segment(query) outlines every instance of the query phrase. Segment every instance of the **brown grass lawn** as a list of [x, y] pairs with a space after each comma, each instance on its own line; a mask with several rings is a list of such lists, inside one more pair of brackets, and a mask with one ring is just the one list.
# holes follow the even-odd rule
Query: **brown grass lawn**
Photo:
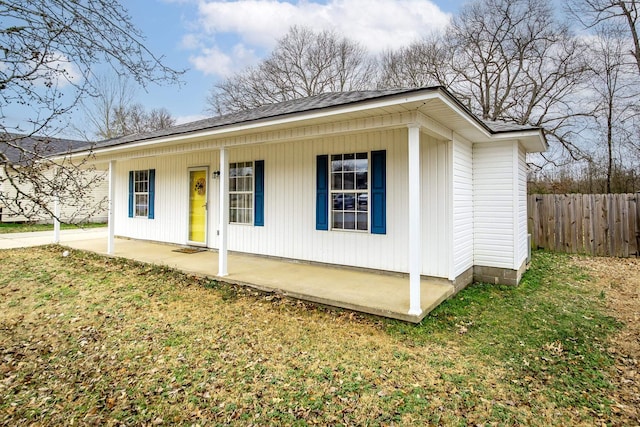
[[[627, 346], [619, 340], [638, 342], [638, 323], [631, 329], [607, 314], [607, 304], [616, 304], [619, 292], [628, 292], [625, 300], [636, 301], [618, 320], [625, 322], [638, 315], [638, 287], [633, 291], [623, 277], [612, 285], [600, 268], [592, 271], [595, 260], [538, 254], [528, 280], [518, 289], [482, 285], [471, 287], [443, 305], [418, 326], [316, 306], [225, 285], [162, 268], [75, 251], [63, 258], [60, 246], [0, 251], [0, 425], [152, 425], [171, 424], [228, 425], [429, 425], [552, 425], [639, 424], [637, 409], [638, 347]], [[619, 263], [640, 278], [639, 260], [624, 260]], [[577, 286], [587, 289], [573, 298]]]

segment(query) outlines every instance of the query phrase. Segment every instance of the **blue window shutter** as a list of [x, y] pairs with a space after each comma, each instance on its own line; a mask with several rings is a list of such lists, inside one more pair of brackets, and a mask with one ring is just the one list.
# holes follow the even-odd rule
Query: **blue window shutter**
[[254, 226], [264, 226], [264, 160], [254, 161], [254, 174], [255, 178], [254, 185], [255, 183], [254, 196]]
[[371, 152], [371, 234], [386, 234], [386, 150]]
[[129, 184], [128, 205], [128, 217], [131, 217], [130, 218], [134, 216], [134, 171], [130, 171], [129, 174]]
[[149, 196], [148, 203], [149, 203], [148, 210], [148, 219], [154, 219], [155, 196], [155, 169], [149, 169], [149, 189], [148, 198]]
[[329, 186], [328, 165], [328, 155], [319, 155], [317, 158], [317, 165], [316, 176], [317, 180], [316, 195], [316, 230], [328, 230], [328, 213], [329, 191], [328, 184]]

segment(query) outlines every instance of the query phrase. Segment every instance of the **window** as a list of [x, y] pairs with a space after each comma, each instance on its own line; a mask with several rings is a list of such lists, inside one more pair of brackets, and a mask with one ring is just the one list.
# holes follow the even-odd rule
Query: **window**
[[129, 171], [129, 208], [128, 217], [142, 217], [154, 219], [154, 204], [155, 182], [155, 169]]
[[149, 170], [144, 170], [142, 171], [134, 171], [134, 206], [135, 208], [134, 213], [136, 217], [147, 217], [149, 208]]
[[254, 167], [253, 162], [230, 163], [229, 174], [229, 207], [230, 205], [229, 219], [230, 223], [247, 224], [253, 224], [254, 198]]
[[317, 155], [316, 160], [316, 230], [323, 231], [329, 230], [331, 223], [331, 229], [338, 229], [367, 230], [367, 213], [369, 217], [368, 228], [372, 234], [386, 234], [386, 150], [379, 150], [370, 152], [370, 157], [365, 153], [329, 156], [325, 154]]
[[331, 176], [330, 180], [331, 206], [331, 223], [333, 229], [368, 231], [369, 194], [368, 189], [369, 185], [368, 172], [369, 168], [368, 153], [356, 153], [354, 154], [346, 154], [332, 155], [330, 163]]

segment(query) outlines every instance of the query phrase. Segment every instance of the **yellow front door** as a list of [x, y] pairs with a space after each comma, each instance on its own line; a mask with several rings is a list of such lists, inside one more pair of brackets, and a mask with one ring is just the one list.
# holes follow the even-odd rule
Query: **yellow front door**
[[206, 243], [206, 218], [207, 196], [207, 170], [190, 170], [190, 183], [189, 224], [189, 241], [204, 244]]

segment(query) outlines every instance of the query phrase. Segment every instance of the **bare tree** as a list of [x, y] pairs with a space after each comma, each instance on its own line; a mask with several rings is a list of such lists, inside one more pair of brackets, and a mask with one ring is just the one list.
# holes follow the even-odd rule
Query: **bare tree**
[[315, 32], [307, 28], [294, 26], [278, 43], [271, 55], [256, 66], [251, 67], [232, 76], [213, 87], [207, 100], [209, 111], [217, 114], [247, 109], [266, 104], [305, 97], [328, 92], [337, 92], [363, 89], [373, 85], [372, 76], [375, 69], [366, 52], [362, 46], [331, 31]]
[[613, 23], [618, 27], [622, 34], [626, 33], [630, 38], [632, 45], [628, 51], [640, 74], [640, 41], [639, 30], [640, 0], [573, 0], [569, 5], [569, 11], [576, 18], [587, 28], [593, 28], [603, 23]]
[[550, 3], [545, 0], [479, 0], [464, 7], [459, 16], [454, 18], [445, 36], [454, 46], [455, 55], [450, 63], [455, 79], [455, 90], [471, 100], [470, 107], [486, 120], [502, 120], [519, 124], [528, 124], [543, 127], [550, 138], [560, 143], [575, 158], [578, 150], [572, 139], [576, 118], [586, 113], [576, 110], [577, 98], [574, 94], [581, 90], [587, 65], [581, 53], [584, 47], [578, 39], [572, 36], [568, 28], [556, 20]]
[[543, 0], [476, 0], [463, 6], [459, 14], [453, 18], [443, 36], [425, 39], [384, 58], [381, 86], [438, 84], [446, 86], [460, 98], [475, 113], [482, 118], [543, 127], [551, 140], [555, 140], [570, 153], [578, 156], [574, 141], [576, 119], [586, 114], [579, 109], [578, 94], [582, 89], [587, 65], [581, 54], [585, 46], [571, 34], [567, 26], [557, 21], [550, 2]]
[[395, 87], [399, 88], [408, 87], [425, 87], [439, 85], [450, 87], [452, 83], [453, 75], [448, 64], [454, 54], [451, 44], [447, 43], [443, 35], [434, 34], [421, 40], [417, 41], [406, 47], [401, 48], [396, 51], [387, 51], [382, 54], [380, 60], [380, 77], [377, 86], [383, 88]]
[[126, 106], [121, 106], [113, 111], [112, 118], [112, 122], [110, 126], [115, 136], [120, 136], [168, 128], [175, 124], [175, 120], [167, 109], [163, 108], [152, 109], [148, 113], [141, 104], [137, 103]]
[[633, 126], [634, 120], [638, 114], [636, 110], [636, 103], [640, 93], [634, 73], [634, 67], [626, 58], [629, 41], [620, 27], [620, 23], [610, 22], [604, 22], [599, 25], [590, 45], [592, 73], [591, 82], [592, 100], [594, 120], [593, 136], [596, 148], [604, 145], [604, 153], [606, 177], [606, 192], [610, 193], [612, 189], [612, 179], [616, 165], [623, 166], [628, 153], [628, 149], [633, 147], [634, 131]]
[[[92, 71], [97, 64], [108, 63], [117, 74], [130, 76], [132, 80], [144, 86], [150, 83], [176, 83], [181, 73], [164, 66], [161, 59], [145, 48], [143, 35], [132, 23], [126, 9], [115, 0], [34, 0], [26, 2], [22, 0], [9, 0], [0, 2], [0, 43], [3, 59], [0, 69], [0, 203], [19, 214], [28, 215], [34, 206], [53, 216], [52, 200], [56, 199], [68, 206], [72, 206], [85, 196], [93, 184], [90, 179], [82, 179], [86, 164], [50, 160], [56, 150], [46, 149], [50, 146], [48, 138], [35, 137], [39, 135], [54, 135], [68, 125], [67, 114], [78, 105], [79, 101], [94, 91]], [[20, 194], [19, 200], [13, 197], [14, 192]], [[39, 143], [32, 143], [34, 137]]]
[[96, 77], [91, 96], [80, 100], [80, 110], [85, 114], [81, 123], [72, 123], [74, 133], [84, 140], [90, 141], [96, 139], [109, 139], [123, 135], [113, 126], [117, 123], [115, 116], [116, 112], [125, 109], [132, 104], [134, 91], [130, 82], [126, 76], [101, 75]]

